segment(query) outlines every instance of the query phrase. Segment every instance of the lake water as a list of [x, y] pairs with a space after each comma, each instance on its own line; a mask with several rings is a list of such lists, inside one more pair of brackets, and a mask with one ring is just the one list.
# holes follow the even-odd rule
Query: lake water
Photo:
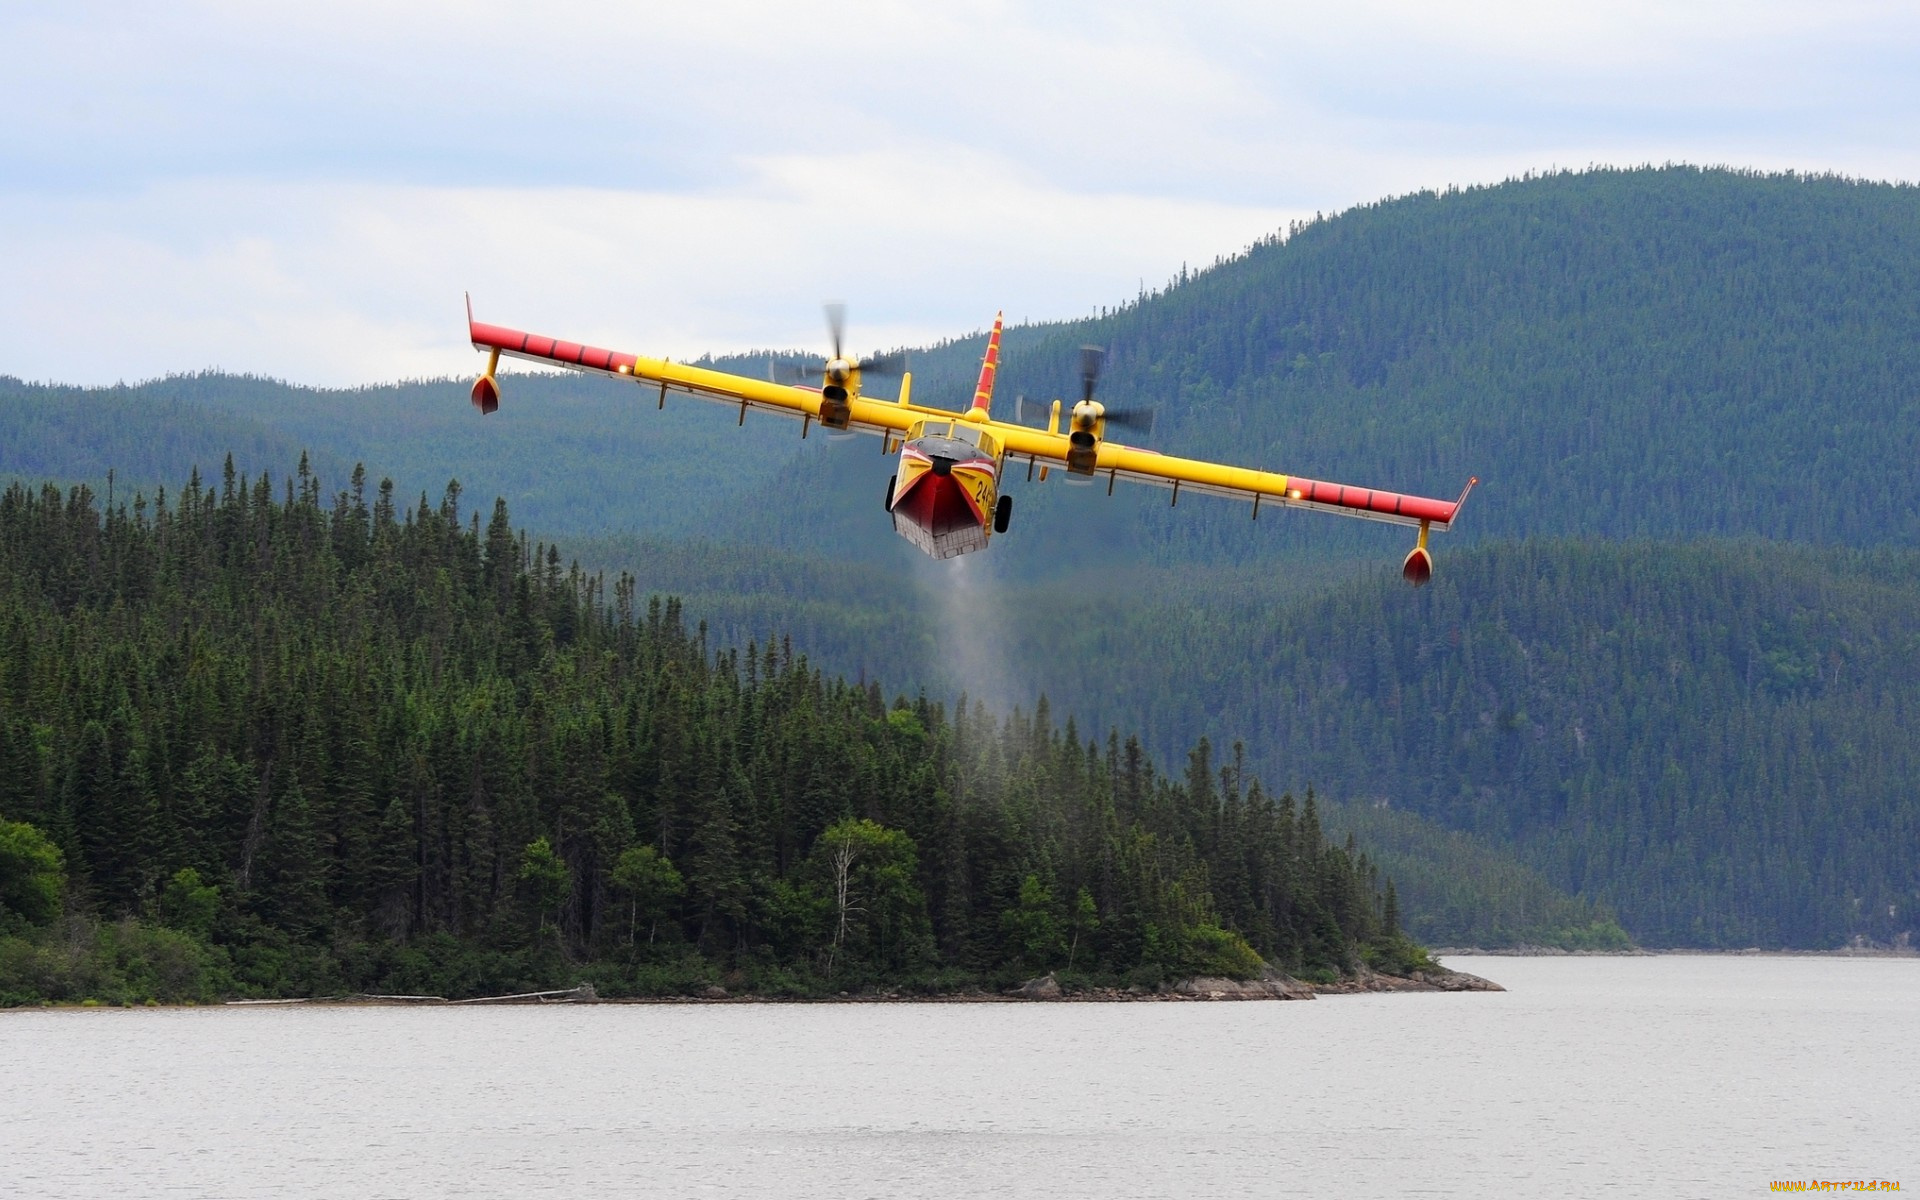
[[1891, 1179], [1920, 1192], [1920, 959], [1660, 957], [1448, 960], [1507, 985], [1508, 993], [1324, 997], [1311, 1003], [726, 1005], [425, 1009], [268, 1008], [0, 1013], [0, 1194], [37, 1197], [270, 1196], [1126, 1196], [1261, 1195], [1760, 1196], [1774, 1179]]

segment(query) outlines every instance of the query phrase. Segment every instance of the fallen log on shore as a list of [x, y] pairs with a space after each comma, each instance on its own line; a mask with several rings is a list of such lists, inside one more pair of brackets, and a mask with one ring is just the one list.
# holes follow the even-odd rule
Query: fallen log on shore
[[570, 989], [541, 991], [500, 996], [471, 998], [446, 1002], [452, 1005], [563, 1003], [597, 1002], [599, 998], [592, 984], [584, 982]]

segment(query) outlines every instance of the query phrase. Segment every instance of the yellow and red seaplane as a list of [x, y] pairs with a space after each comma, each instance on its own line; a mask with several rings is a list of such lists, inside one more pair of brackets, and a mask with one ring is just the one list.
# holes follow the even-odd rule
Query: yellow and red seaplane
[[[471, 345], [488, 355], [486, 368], [471, 388], [472, 403], [484, 414], [498, 410], [501, 392], [497, 371], [501, 356], [635, 381], [654, 395], [660, 408], [673, 393], [736, 407], [741, 424], [752, 409], [801, 419], [803, 438], [815, 423], [831, 431], [877, 434], [900, 460], [885, 494], [895, 531], [935, 559], [985, 550], [992, 533], [1008, 531], [1013, 499], [1000, 489], [1008, 468], [1025, 462], [1028, 479], [1058, 472], [1079, 482], [1105, 480], [1109, 495], [1119, 480], [1170, 488], [1175, 506], [1185, 491], [1250, 501], [1256, 521], [1263, 505], [1301, 508], [1415, 527], [1418, 542], [1404, 559], [1402, 575], [1417, 587], [1432, 578], [1429, 532], [1449, 528], [1478, 479], [1470, 479], [1457, 500], [1446, 501], [1166, 455], [1108, 440], [1109, 429], [1148, 431], [1151, 411], [1108, 407], [1094, 397], [1101, 360], [1097, 347], [1082, 350], [1081, 397], [1065, 409], [1058, 399], [1043, 407], [1044, 429], [1029, 426], [1024, 401], [1015, 423], [994, 419], [990, 414], [1003, 322], [996, 315], [970, 407], [960, 413], [911, 402], [911, 377], [898, 357], [859, 359], [843, 353], [843, 315], [836, 305], [828, 308], [833, 353], [816, 372], [818, 384], [760, 379], [589, 346], [474, 321], [469, 303], [468, 320]], [[899, 396], [890, 400], [863, 393], [862, 375], [899, 375]]]

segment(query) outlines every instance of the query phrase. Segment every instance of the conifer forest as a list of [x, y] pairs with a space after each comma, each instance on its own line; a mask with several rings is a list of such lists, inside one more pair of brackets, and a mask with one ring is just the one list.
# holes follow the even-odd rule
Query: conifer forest
[[12, 487], [0, 499], [0, 814], [0, 876], [9, 880], [0, 952], [0, 999], [198, 999], [381, 991], [467, 995], [591, 980], [604, 995], [668, 993], [729, 984], [769, 995], [999, 986], [1042, 972], [1150, 986], [1179, 975], [1257, 976], [1267, 962], [1323, 980], [1365, 963], [1405, 970], [1426, 958], [1398, 929], [1397, 897], [1364, 854], [1326, 840], [1312, 796], [1273, 795], [1204, 740], [1172, 771], [1155, 768], [1135, 738], [1056, 724], [1046, 709], [997, 713], [826, 676], [784, 640], [716, 649], [673, 601], [641, 600], [635, 578], [588, 576], [513, 529], [503, 502], [483, 525], [450, 486], [439, 504], [401, 505], [388, 484], [325, 493], [304, 464], [281, 488], [262, 475], [106, 507], [86, 489]]

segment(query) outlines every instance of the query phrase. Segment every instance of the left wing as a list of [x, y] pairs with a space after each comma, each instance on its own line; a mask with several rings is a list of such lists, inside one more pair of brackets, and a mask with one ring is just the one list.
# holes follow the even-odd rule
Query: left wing
[[[741, 422], [749, 409], [783, 414], [809, 423], [820, 420], [823, 397], [819, 387], [788, 385], [576, 343], [474, 321], [469, 304], [468, 317], [470, 340], [475, 349], [490, 353], [487, 368], [473, 386], [472, 401], [485, 413], [498, 408], [500, 393], [496, 373], [499, 357], [505, 356], [563, 369], [632, 380], [657, 396], [657, 404], [663, 408], [669, 393], [685, 395], [737, 408]], [[853, 395], [847, 401], [851, 411], [847, 429], [882, 435], [902, 433], [913, 421], [929, 416], [953, 416], [941, 410], [926, 409], [906, 403], [911, 380], [903, 380], [902, 394], [898, 402]]]
[[[1263, 504], [1305, 508], [1410, 526], [1446, 530], [1478, 480], [1472, 479], [1456, 500], [1448, 501], [1321, 481], [1200, 460], [1187, 459], [1101, 441], [1091, 475], [1108, 483], [1109, 494], [1117, 481], [1144, 483], [1171, 489], [1176, 506], [1181, 493], [1197, 492], [1254, 502], [1256, 519]], [[1053, 470], [1064, 470], [1069, 449], [1067, 436], [996, 421], [993, 428], [1008, 447], [1009, 457]]]
[[1175, 506], [1183, 492], [1197, 492], [1251, 501], [1254, 520], [1264, 505], [1308, 509], [1418, 528], [1418, 542], [1403, 562], [1402, 575], [1417, 587], [1432, 577], [1432, 559], [1426, 543], [1431, 530], [1447, 531], [1479, 479], [1471, 477], [1457, 499], [1448, 501], [1160, 454], [1101, 440], [1090, 448], [1073, 449], [1068, 435], [1058, 432], [1056, 425], [1044, 431], [998, 421], [991, 423], [1012, 461], [1027, 460], [1029, 477], [1037, 466], [1044, 471], [1068, 470], [1077, 455], [1082, 475], [1106, 480], [1109, 495], [1119, 480], [1170, 488]]
[[1478, 481], [1472, 477], [1456, 500], [1449, 501], [1236, 467], [1200, 460], [1183, 459], [1119, 445], [1102, 444], [1096, 474], [1106, 473], [1110, 486], [1116, 478], [1171, 488], [1175, 505], [1181, 491], [1193, 491], [1253, 501], [1256, 518], [1263, 502], [1409, 526], [1446, 531]]

